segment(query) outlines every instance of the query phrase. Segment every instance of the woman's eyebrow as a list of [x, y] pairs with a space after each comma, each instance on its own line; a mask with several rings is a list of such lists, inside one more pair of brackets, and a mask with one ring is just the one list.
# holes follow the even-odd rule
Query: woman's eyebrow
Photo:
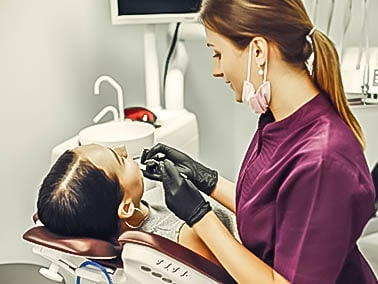
[[108, 147], [107, 147], [113, 154], [120, 165], [121, 164], [122, 164], [121, 160], [119, 156], [112, 148]]
[[205, 44], [208, 46], [206, 47], [214, 47], [214, 44], [209, 43]]

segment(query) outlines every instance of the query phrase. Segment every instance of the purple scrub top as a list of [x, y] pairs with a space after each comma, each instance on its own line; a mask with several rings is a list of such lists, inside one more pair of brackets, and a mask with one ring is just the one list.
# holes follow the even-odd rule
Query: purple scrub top
[[340, 117], [327, 96], [320, 93], [290, 116], [276, 123], [271, 112], [261, 115], [257, 130], [250, 144], [243, 161], [237, 182], [236, 203], [236, 213], [239, 234], [243, 245], [285, 277], [292, 283], [315, 284], [325, 284], [329, 283], [352, 284], [378, 283], [370, 268], [357, 247], [356, 242], [368, 220], [373, 216], [375, 192], [371, 176], [361, 147], [351, 130]]

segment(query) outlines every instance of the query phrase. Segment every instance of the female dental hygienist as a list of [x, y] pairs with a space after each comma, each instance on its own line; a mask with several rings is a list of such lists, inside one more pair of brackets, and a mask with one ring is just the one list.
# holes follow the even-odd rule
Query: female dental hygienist
[[[238, 283], [286, 283], [321, 284], [333, 283], [352, 284], [378, 283], [356, 244], [364, 226], [374, 213], [374, 187], [363, 152], [365, 145], [361, 128], [348, 106], [341, 79], [337, 52], [329, 38], [313, 26], [301, 0], [204, 0], [200, 15], [206, 29], [208, 46], [214, 50], [213, 75], [224, 79], [235, 92], [235, 101], [244, 102], [256, 112], [261, 113], [256, 131], [244, 158], [236, 185], [218, 176], [217, 172], [195, 161], [182, 152], [160, 143], [144, 153], [143, 162], [150, 160], [160, 160], [160, 166], [150, 165], [144, 173], [146, 177], [162, 179], [167, 205], [176, 215], [187, 222], [205, 243], [223, 266]], [[235, 240], [219, 220], [198, 190], [211, 196], [235, 212], [241, 243]], [[305, 65], [313, 52], [315, 62], [310, 66]]]

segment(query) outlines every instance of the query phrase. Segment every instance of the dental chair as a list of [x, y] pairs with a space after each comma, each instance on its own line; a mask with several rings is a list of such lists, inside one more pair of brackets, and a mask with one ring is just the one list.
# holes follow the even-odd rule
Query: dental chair
[[24, 232], [23, 239], [33, 244], [33, 252], [48, 260], [51, 264], [49, 268], [41, 268], [39, 272], [49, 279], [59, 282], [63, 280], [59, 270], [67, 272], [76, 279], [77, 284], [83, 279], [87, 283], [129, 283], [133, 284], [158, 283], [194, 283], [198, 284], [207, 283], [236, 283], [223, 268], [178, 244], [160, 236], [139, 231], [129, 231], [122, 234], [116, 243], [90, 238], [65, 237], [52, 233], [45, 226], [37, 225]]

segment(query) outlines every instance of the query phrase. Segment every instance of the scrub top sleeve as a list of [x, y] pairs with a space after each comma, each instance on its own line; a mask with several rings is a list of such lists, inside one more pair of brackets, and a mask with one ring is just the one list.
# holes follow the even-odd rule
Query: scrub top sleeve
[[358, 175], [351, 169], [337, 161], [326, 160], [303, 163], [291, 170], [279, 190], [276, 202], [276, 234], [274, 264], [275, 269], [286, 277], [292, 283], [309, 283], [316, 284], [335, 283], [338, 276], [350, 251], [355, 247], [355, 243], [371, 214], [369, 204], [371, 194], [367, 182], [365, 188]]

